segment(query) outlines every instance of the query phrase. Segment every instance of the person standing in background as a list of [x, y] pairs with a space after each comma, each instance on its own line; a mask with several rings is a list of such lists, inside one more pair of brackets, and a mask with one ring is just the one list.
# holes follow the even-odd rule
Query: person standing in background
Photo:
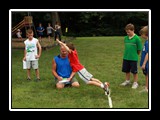
[[17, 33], [16, 34], [19, 40], [22, 40], [22, 33], [20, 29], [17, 29]]
[[57, 21], [56, 21], [54, 29], [55, 31], [55, 37], [54, 35], [55, 42], [58, 37], [61, 42], [61, 36], [60, 31], [61, 27]]
[[49, 42], [51, 42], [51, 37], [54, 29], [53, 28], [49, 22], [48, 25], [48, 26], [46, 30], [47, 30], [47, 34]]
[[38, 25], [37, 30], [40, 43], [42, 40], [44, 30], [45, 30], [41, 23], [39, 23], [39, 27]]

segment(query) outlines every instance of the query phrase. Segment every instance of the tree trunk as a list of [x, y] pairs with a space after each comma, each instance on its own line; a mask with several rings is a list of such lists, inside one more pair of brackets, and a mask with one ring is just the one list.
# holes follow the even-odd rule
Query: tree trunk
[[[62, 28], [60, 20], [58, 13], [59, 12], [53, 12], [51, 13], [52, 19], [52, 24], [54, 28], [56, 21], [59, 22], [59, 23]], [[62, 29], [60, 29], [60, 32], [62, 36]]]

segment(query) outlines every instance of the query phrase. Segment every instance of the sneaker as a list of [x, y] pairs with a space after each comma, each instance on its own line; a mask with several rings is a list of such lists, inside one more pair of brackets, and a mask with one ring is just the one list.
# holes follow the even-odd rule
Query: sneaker
[[136, 82], [134, 82], [132, 86], [133, 89], [136, 89], [138, 87], [138, 83]]
[[40, 78], [36, 78], [36, 82], [39, 82], [40, 80]]
[[107, 82], [104, 83], [104, 88], [103, 89], [105, 90], [105, 94], [108, 94], [109, 96], [110, 92], [109, 87], [109, 83]]
[[27, 80], [30, 81], [32, 79], [28, 77]]
[[111, 92], [111, 90], [109, 88], [108, 91], [105, 91], [105, 95], [106, 95], [110, 96]]
[[142, 89], [144, 90], [139, 91], [140, 93], [147, 92], [148, 94], [148, 89], [146, 88]]
[[127, 80], [120, 84], [121, 86], [125, 86], [130, 84], [130, 82], [131, 81]]

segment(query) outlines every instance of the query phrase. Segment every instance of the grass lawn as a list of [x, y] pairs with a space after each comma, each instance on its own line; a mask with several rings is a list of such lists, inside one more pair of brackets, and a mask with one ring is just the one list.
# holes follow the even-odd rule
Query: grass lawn
[[[24, 49], [12, 49], [11, 52], [11, 104], [11, 108], [14, 109], [67, 109], [103, 109], [110, 110], [107, 97], [102, 89], [95, 86], [87, 85], [75, 74], [80, 83], [80, 88], [66, 88], [58, 91], [55, 87], [55, 83], [54, 78], [51, 71], [52, 65], [52, 61], [53, 57], [59, 54], [59, 46], [56, 46], [47, 50], [43, 50], [41, 57], [39, 61], [39, 67], [41, 82], [35, 82], [35, 72], [32, 68], [31, 73], [31, 81], [26, 80], [27, 75], [26, 70], [22, 70], [22, 61], [23, 57]], [[110, 83], [111, 95], [113, 103], [113, 109], [149, 109], [149, 98], [147, 93], [139, 93], [140, 90], [142, 90], [145, 84], [145, 77], [142, 72], [138, 63], [139, 74], [138, 72], [139, 81], [138, 79], [139, 87], [136, 89], [132, 89], [130, 85], [125, 87], [119, 86], [125, 79], [125, 74], [121, 71], [123, 55], [124, 45], [123, 41], [123, 37], [118, 36], [116, 37], [78, 37], [72, 41], [75, 45], [77, 49], [80, 61], [85, 67], [89, 72], [93, 74], [95, 78], [97, 78], [103, 82], [107, 81]], [[133, 77], [131, 74], [131, 82], [133, 82]], [[140, 61], [140, 55], [139, 58]]]

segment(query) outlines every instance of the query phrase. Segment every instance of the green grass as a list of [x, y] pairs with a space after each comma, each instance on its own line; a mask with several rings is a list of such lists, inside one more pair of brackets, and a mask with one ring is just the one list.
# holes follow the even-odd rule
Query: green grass
[[[26, 81], [27, 74], [25, 69], [24, 71], [22, 68], [23, 50], [12, 49], [11, 58], [11, 90], [11, 109], [24, 108], [32, 109], [36, 108], [40, 108], [57, 109], [57, 108], [64, 109], [70, 109], [74, 108], [79, 109], [107, 109], [109, 108], [108, 104], [108, 100], [104, 93], [102, 89], [95, 86], [86, 85], [76, 74], [76, 76], [80, 83], [80, 88], [66, 88], [58, 91], [55, 87], [55, 83], [54, 78], [51, 71], [52, 65], [52, 58], [59, 54], [59, 45], [53, 48], [42, 52], [41, 57], [39, 61], [39, 67], [41, 82], [35, 82], [35, 72], [32, 68], [31, 73], [31, 77], [32, 81]], [[123, 41], [123, 37], [116, 36], [118, 37], [79, 37], [72, 41], [75, 45], [77, 49], [80, 61], [85, 67], [89, 72], [93, 74], [95, 78], [97, 78], [103, 82], [110, 82], [110, 87], [112, 92], [111, 95], [113, 103], [113, 109], [149, 109], [149, 99], [147, 93], [139, 93], [140, 90], [142, 90], [145, 84], [145, 78], [139, 66], [139, 87], [135, 90], [130, 86], [123, 87], [119, 84], [125, 80], [125, 74], [121, 71], [123, 55], [124, 46]], [[133, 76], [131, 76], [131, 80], [133, 83]]]

